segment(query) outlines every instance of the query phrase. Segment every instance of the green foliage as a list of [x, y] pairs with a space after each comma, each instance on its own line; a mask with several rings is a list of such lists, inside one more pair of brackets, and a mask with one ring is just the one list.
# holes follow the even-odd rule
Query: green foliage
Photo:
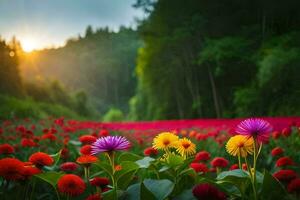
[[142, 199], [148, 199], [155, 200], [153, 199], [161, 200], [166, 199], [170, 194], [173, 191], [174, 185], [171, 181], [166, 179], [158, 180], [147, 179], [140, 183], [132, 185], [127, 189], [126, 194], [126, 198], [124, 198], [130, 200], [137, 199], [135, 200]]
[[144, 42], [144, 46], [139, 50], [136, 71], [138, 78], [137, 94], [130, 100], [130, 119], [159, 119], [213, 117], [241, 117], [257, 115], [299, 115], [300, 82], [298, 77], [299, 71], [299, 25], [300, 15], [294, 8], [300, 5], [299, 1], [291, 0], [284, 3], [263, 1], [216, 1], [192, 0], [187, 3], [179, 0], [137, 1], [136, 6], [145, 10], [149, 13], [149, 17], [140, 23], [139, 32]]
[[[141, 46], [141, 41], [139, 40], [137, 32], [129, 28], [121, 27], [118, 32], [113, 32], [107, 28], [93, 29], [90, 25], [86, 30], [85, 36], [71, 39], [67, 41], [66, 46], [58, 49], [52, 49], [34, 52], [21, 60], [20, 66], [24, 80], [40, 84], [40, 83], [51, 82], [54, 78], [64, 85], [67, 89], [67, 93], [61, 93], [61, 89], [59, 86], [57, 89], [58, 94], [50, 97], [58, 100], [64, 105], [68, 104], [68, 97], [62, 98], [64, 94], [74, 93], [80, 91], [85, 91], [89, 103], [101, 113], [105, 113], [112, 107], [116, 107], [124, 111], [128, 111], [128, 100], [134, 95], [136, 84], [136, 79], [134, 75], [135, 62], [138, 47]], [[87, 115], [88, 111], [80, 105], [86, 101], [81, 93], [79, 98], [76, 94], [77, 105], [75, 102], [75, 108], [80, 114]]]
[[287, 197], [287, 193], [284, 188], [282, 184], [267, 171], [265, 171], [264, 175], [263, 184], [261, 192], [261, 195], [262, 199], [288, 199]]
[[15, 117], [22, 118], [31, 118], [42, 119], [48, 116], [59, 117], [64, 116], [68, 118], [81, 119], [83, 118], [78, 115], [78, 114], [71, 110], [61, 105], [45, 103], [41, 102], [37, 102], [33, 100], [28, 98], [24, 99], [19, 99], [14, 97], [4, 96], [0, 95], [0, 104], [1, 102], [0, 111], [0, 119], [11, 119]]
[[59, 178], [63, 175], [63, 173], [52, 171], [48, 171], [50, 172], [47, 172], [40, 174], [35, 175], [35, 177], [36, 177], [48, 183], [54, 187], [55, 188]]
[[124, 115], [122, 111], [118, 109], [114, 108], [111, 108], [103, 117], [103, 121], [108, 122], [118, 121], [122, 121], [124, 119]]
[[19, 66], [18, 68], [19, 60], [19, 55], [20, 45], [16, 40], [15, 38], [8, 44], [3, 40], [0, 37], [0, 92], [1, 94], [17, 96], [19, 97], [23, 95], [24, 93], [22, 89], [22, 83], [19, 71]]

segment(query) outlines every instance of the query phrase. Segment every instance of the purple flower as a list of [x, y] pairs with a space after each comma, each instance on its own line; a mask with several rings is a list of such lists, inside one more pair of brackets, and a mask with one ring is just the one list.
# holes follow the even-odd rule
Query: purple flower
[[250, 137], [251, 136], [254, 138], [256, 138], [258, 142], [264, 142], [268, 141], [270, 134], [272, 130], [272, 127], [269, 122], [266, 121], [262, 119], [253, 118], [249, 118], [249, 119], [244, 120], [237, 126], [236, 131], [238, 134], [248, 136]]
[[107, 137], [102, 137], [98, 139], [92, 144], [92, 148], [91, 153], [94, 155], [103, 152], [108, 152], [124, 150], [128, 149], [130, 147], [130, 143], [125, 137], [121, 136], [105, 136]]

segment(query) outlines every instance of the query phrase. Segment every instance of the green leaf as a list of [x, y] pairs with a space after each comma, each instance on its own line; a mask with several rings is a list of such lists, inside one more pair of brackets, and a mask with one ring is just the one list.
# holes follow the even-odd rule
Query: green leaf
[[194, 169], [190, 168], [188, 168], [184, 170], [179, 173], [180, 176], [187, 175], [196, 176], [197, 174]]
[[158, 180], [150, 179], [145, 179], [143, 183], [145, 184], [146, 188], [150, 191], [155, 195], [156, 199], [160, 200], [164, 200], [165, 199], [170, 195], [173, 190], [174, 186], [174, 183], [167, 179]]
[[193, 196], [192, 192], [192, 189], [187, 189], [189, 190], [184, 190], [180, 195], [176, 196], [173, 200], [198, 200]]
[[129, 161], [125, 161], [121, 163], [122, 169], [119, 171], [115, 172], [115, 177], [117, 181], [119, 189], [125, 189], [132, 180], [135, 174], [139, 168], [139, 166], [134, 162]]
[[217, 177], [217, 180], [224, 180], [226, 178], [230, 177], [245, 178], [249, 178], [249, 175], [243, 170], [238, 169], [234, 170], [221, 172]]
[[133, 153], [127, 152], [123, 152], [118, 158], [118, 163], [120, 163], [124, 161], [132, 161], [134, 162], [138, 160], [142, 159], [142, 157]]
[[[238, 169], [237, 170], [227, 171], [221, 173], [217, 176], [217, 180], [219, 181], [215, 182], [220, 185], [229, 193], [235, 196], [243, 196], [250, 185], [250, 178], [248, 174], [245, 171]], [[237, 191], [237, 187], [238, 189], [240, 191]]]
[[171, 167], [174, 167], [182, 165], [184, 162], [184, 160], [181, 156], [173, 154], [169, 154], [171, 155], [168, 155], [167, 160], [167, 165]]
[[110, 164], [103, 162], [98, 161], [98, 162], [91, 164], [94, 165], [95, 165], [99, 167], [109, 175], [112, 176], [113, 172], [112, 174], [112, 168]]
[[95, 177], [100, 176], [105, 172], [103, 171], [99, 171], [95, 173], [91, 175], [90, 174], [90, 178], [94, 178]]
[[127, 200], [163, 200], [167, 198], [171, 193], [173, 191], [174, 185], [171, 181], [166, 179], [160, 180], [147, 179], [141, 183], [134, 184], [128, 187], [125, 198]]
[[120, 177], [119, 178], [117, 181], [118, 188], [124, 190], [128, 187], [128, 185], [132, 182], [134, 177], [137, 172], [137, 170], [133, 170], [135, 171], [131, 171], [125, 174]]
[[82, 143], [78, 141], [70, 140], [69, 143], [76, 146], [81, 146]]
[[285, 198], [287, 195], [286, 191], [280, 182], [275, 178], [267, 171], [264, 172], [264, 177], [263, 182], [262, 189], [260, 193], [261, 199], [266, 199], [264, 200], [273, 199], [285, 199]]
[[126, 191], [125, 194], [125, 198], [123, 199], [128, 200], [140, 200], [140, 193], [141, 183], [137, 183], [137, 184], [130, 185]]
[[155, 160], [156, 159], [154, 159], [150, 157], [143, 157], [145, 158], [136, 161], [135, 164], [136, 162], [139, 166], [139, 168], [148, 168], [151, 164], [151, 162]]
[[39, 174], [33, 176], [44, 181], [50, 184], [54, 187], [56, 186], [57, 182], [59, 179], [63, 174], [64, 173], [54, 172], [50, 171], [52, 172], [46, 172]]
[[141, 187], [140, 192], [141, 192], [140, 196], [141, 200], [155, 200], [158, 199], [154, 197], [156, 196], [146, 187], [144, 183], [141, 183]]
[[156, 199], [153, 193], [147, 189], [143, 183], [138, 183], [130, 186], [125, 193], [125, 200], [156, 200]]
[[51, 155], [50, 155], [54, 160], [54, 164], [50, 167], [46, 167], [44, 168], [50, 171], [53, 171], [57, 165], [60, 159], [62, 150], [60, 150], [60, 151], [55, 154]]
[[124, 161], [120, 164], [122, 168], [120, 171], [116, 171], [115, 174], [116, 179], [117, 179], [127, 173], [132, 171], [137, 170], [139, 169], [139, 165], [134, 162], [130, 161]]
[[170, 169], [171, 168], [167, 166], [163, 166], [160, 170], [159, 168], [159, 172], [164, 172]]
[[122, 196], [123, 194], [124, 196], [124, 192], [119, 190], [116, 191], [112, 189], [113, 190], [110, 190], [106, 192], [102, 193], [103, 196], [105, 200], [115, 200]]

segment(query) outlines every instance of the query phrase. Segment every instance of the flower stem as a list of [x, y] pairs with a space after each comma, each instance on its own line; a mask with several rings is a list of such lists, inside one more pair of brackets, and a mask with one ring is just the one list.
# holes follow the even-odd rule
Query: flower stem
[[219, 175], [221, 171], [222, 170], [218, 167], [216, 167], [216, 171], [217, 175]]
[[89, 167], [88, 166], [84, 166], [84, 171], [86, 182], [90, 181], [89, 180]]
[[32, 191], [31, 190], [30, 200], [34, 197], [33, 196], [35, 189], [36, 182], [37, 181], [33, 180]]
[[242, 169], [241, 159], [240, 152], [238, 155], [238, 160], [239, 168]]
[[113, 186], [113, 190], [115, 199], [117, 199], [117, 181], [115, 179], [115, 162], [114, 160], [115, 156], [115, 152], [111, 152], [107, 153], [107, 155], [111, 166], [112, 168], [112, 173], [111, 177]]
[[254, 147], [253, 160], [253, 175], [252, 184], [254, 195], [254, 199], [257, 200], [256, 182], [256, 168], [258, 155], [257, 146], [257, 142], [255, 137], [254, 139], [254, 144], [253, 142]]

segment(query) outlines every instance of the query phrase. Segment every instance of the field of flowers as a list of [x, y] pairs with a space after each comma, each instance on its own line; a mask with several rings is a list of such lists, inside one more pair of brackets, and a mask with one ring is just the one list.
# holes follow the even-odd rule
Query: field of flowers
[[185, 200], [202, 199], [211, 200], [242, 199], [246, 200], [289, 199], [293, 200], [300, 199], [300, 118], [259, 118], [224, 120], [200, 120], [118, 123], [81, 122], [62, 118], [56, 119], [50, 119], [35, 121], [28, 119], [18, 119], [3, 121], [0, 125], [0, 199], [48, 200], [78, 199], [97, 200], [101, 199], [148, 200], [163, 199]]

